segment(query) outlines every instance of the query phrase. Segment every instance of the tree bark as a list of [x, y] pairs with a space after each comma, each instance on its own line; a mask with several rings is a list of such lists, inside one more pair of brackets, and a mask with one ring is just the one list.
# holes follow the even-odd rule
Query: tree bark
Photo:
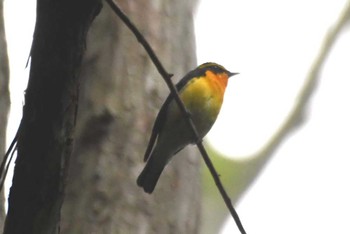
[[[3, 8], [3, 0], [0, 0], [0, 161], [5, 153], [6, 135], [7, 122], [10, 103], [9, 90], [9, 67], [7, 51], [7, 47], [4, 27]], [[0, 194], [0, 230], [4, 229], [3, 228], [3, 223], [5, 218], [4, 205], [4, 197], [3, 190]]]
[[77, 75], [85, 45], [86, 33], [94, 17], [98, 12], [100, 2], [96, 0], [37, 0], [37, 17], [31, 53], [31, 67], [28, 85], [25, 96], [25, 103], [18, 141], [18, 154], [14, 173], [13, 184], [10, 192], [8, 216], [6, 220], [4, 233], [31, 233], [40, 234], [57, 233], [59, 229], [58, 222], [60, 218], [60, 210], [63, 198], [64, 181], [66, 164], [71, 154], [76, 115], [78, 82]]
[[[199, 166], [200, 158], [195, 148], [185, 150], [176, 157], [165, 170], [153, 194], [149, 195], [136, 185], [136, 179], [144, 165], [143, 156], [156, 114], [169, 91], [142, 48], [134, 37], [106, 4], [92, 26], [88, 39], [88, 49], [85, 55], [82, 72], [84, 79], [81, 88], [77, 129], [77, 140], [70, 164], [69, 177], [63, 209], [62, 226], [62, 233], [197, 233], [199, 227], [200, 201], [200, 185]], [[146, 37], [169, 72], [175, 74], [175, 81], [195, 66], [195, 54], [192, 12], [194, 7], [194, 1], [181, 0], [177, 1], [120, 1], [120, 6]]]

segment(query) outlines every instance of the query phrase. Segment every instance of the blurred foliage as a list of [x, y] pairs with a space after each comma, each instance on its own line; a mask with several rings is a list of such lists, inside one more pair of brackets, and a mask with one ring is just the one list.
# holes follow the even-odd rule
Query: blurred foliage
[[[237, 160], [231, 159], [227, 156], [224, 155], [217, 151], [210, 145], [206, 143], [206, 148], [209, 155], [219, 175], [221, 180], [225, 187], [228, 194], [230, 194], [230, 199], [231, 197], [233, 203], [236, 203], [242, 193], [240, 192], [244, 186], [241, 176], [243, 172], [242, 164], [244, 164], [244, 160]], [[220, 195], [216, 187], [213, 182], [212, 176], [204, 163], [202, 165], [203, 192], [209, 196], [214, 197], [218, 197], [221, 199]]]

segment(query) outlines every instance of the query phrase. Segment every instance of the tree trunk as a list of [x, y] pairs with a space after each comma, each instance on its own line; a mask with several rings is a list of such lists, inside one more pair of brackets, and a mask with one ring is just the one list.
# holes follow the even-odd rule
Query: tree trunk
[[[4, 28], [3, 7], [3, 0], [0, 0], [0, 161], [5, 153], [6, 135], [7, 120], [8, 116], [10, 102], [9, 91], [9, 68], [7, 52], [7, 48]], [[2, 191], [0, 194], [0, 230], [4, 229], [3, 228], [3, 224], [5, 216], [4, 207], [4, 196]]]
[[[101, 13], [93, 24], [88, 39], [88, 49], [84, 59], [82, 75], [84, 79], [81, 88], [77, 127], [77, 141], [74, 148], [74, 154], [71, 158], [68, 182], [62, 215], [62, 233], [198, 233], [200, 207], [200, 185], [199, 166], [200, 158], [195, 148], [185, 150], [176, 157], [164, 171], [153, 194], [149, 195], [136, 185], [136, 178], [144, 166], [143, 157], [156, 114], [169, 91], [144, 50], [134, 37], [106, 4]], [[177, 1], [143, 1], [120, 1], [120, 6], [145, 36], [168, 71], [175, 74], [174, 82], [195, 66], [195, 54], [192, 12], [194, 7], [194, 1], [181, 0]]]
[[25, 233], [42, 234], [57, 233], [59, 229], [58, 224], [60, 217], [60, 210], [63, 198], [65, 167], [71, 153], [76, 114], [78, 90], [78, 69], [81, 63], [83, 53], [85, 46], [86, 33], [94, 17], [98, 12], [100, 2], [96, 0], [37, 0], [37, 18], [31, 54], [31, 67], [28, 85], [25, 96], [25, 103], [18, 141], [18, 155], [15, 168], [12, 188], [10, 192], [8, 216], [6, 220], [4, 233]]

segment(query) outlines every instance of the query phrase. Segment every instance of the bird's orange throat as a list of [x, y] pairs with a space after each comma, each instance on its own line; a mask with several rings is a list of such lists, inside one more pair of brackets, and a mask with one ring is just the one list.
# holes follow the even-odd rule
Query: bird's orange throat
[[220, 73], [216, 74], [208, 70], [207, 72], [206, 70], [206, 78], [211, 81], [210, 82], [212, 86], [212, 87], [215, 91], [214, 92], [219, 94], [223, 96], [228, 83], [228, 75], [225, 73]]

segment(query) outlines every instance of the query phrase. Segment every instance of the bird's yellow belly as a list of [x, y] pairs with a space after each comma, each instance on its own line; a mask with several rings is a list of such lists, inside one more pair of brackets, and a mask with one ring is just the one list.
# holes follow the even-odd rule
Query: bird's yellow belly
[[200, 137], [204, 137], [208, 131], [209, 131], [216, 119], [220, 110], [223, 100], [224, 89], [214, 82], [208, 80], [204, 78], [199, 78], [192, 81], [182, 90], [185, 90], [179, 94], [184, 103], [188, 111], [189, 111], [198, 131]]

